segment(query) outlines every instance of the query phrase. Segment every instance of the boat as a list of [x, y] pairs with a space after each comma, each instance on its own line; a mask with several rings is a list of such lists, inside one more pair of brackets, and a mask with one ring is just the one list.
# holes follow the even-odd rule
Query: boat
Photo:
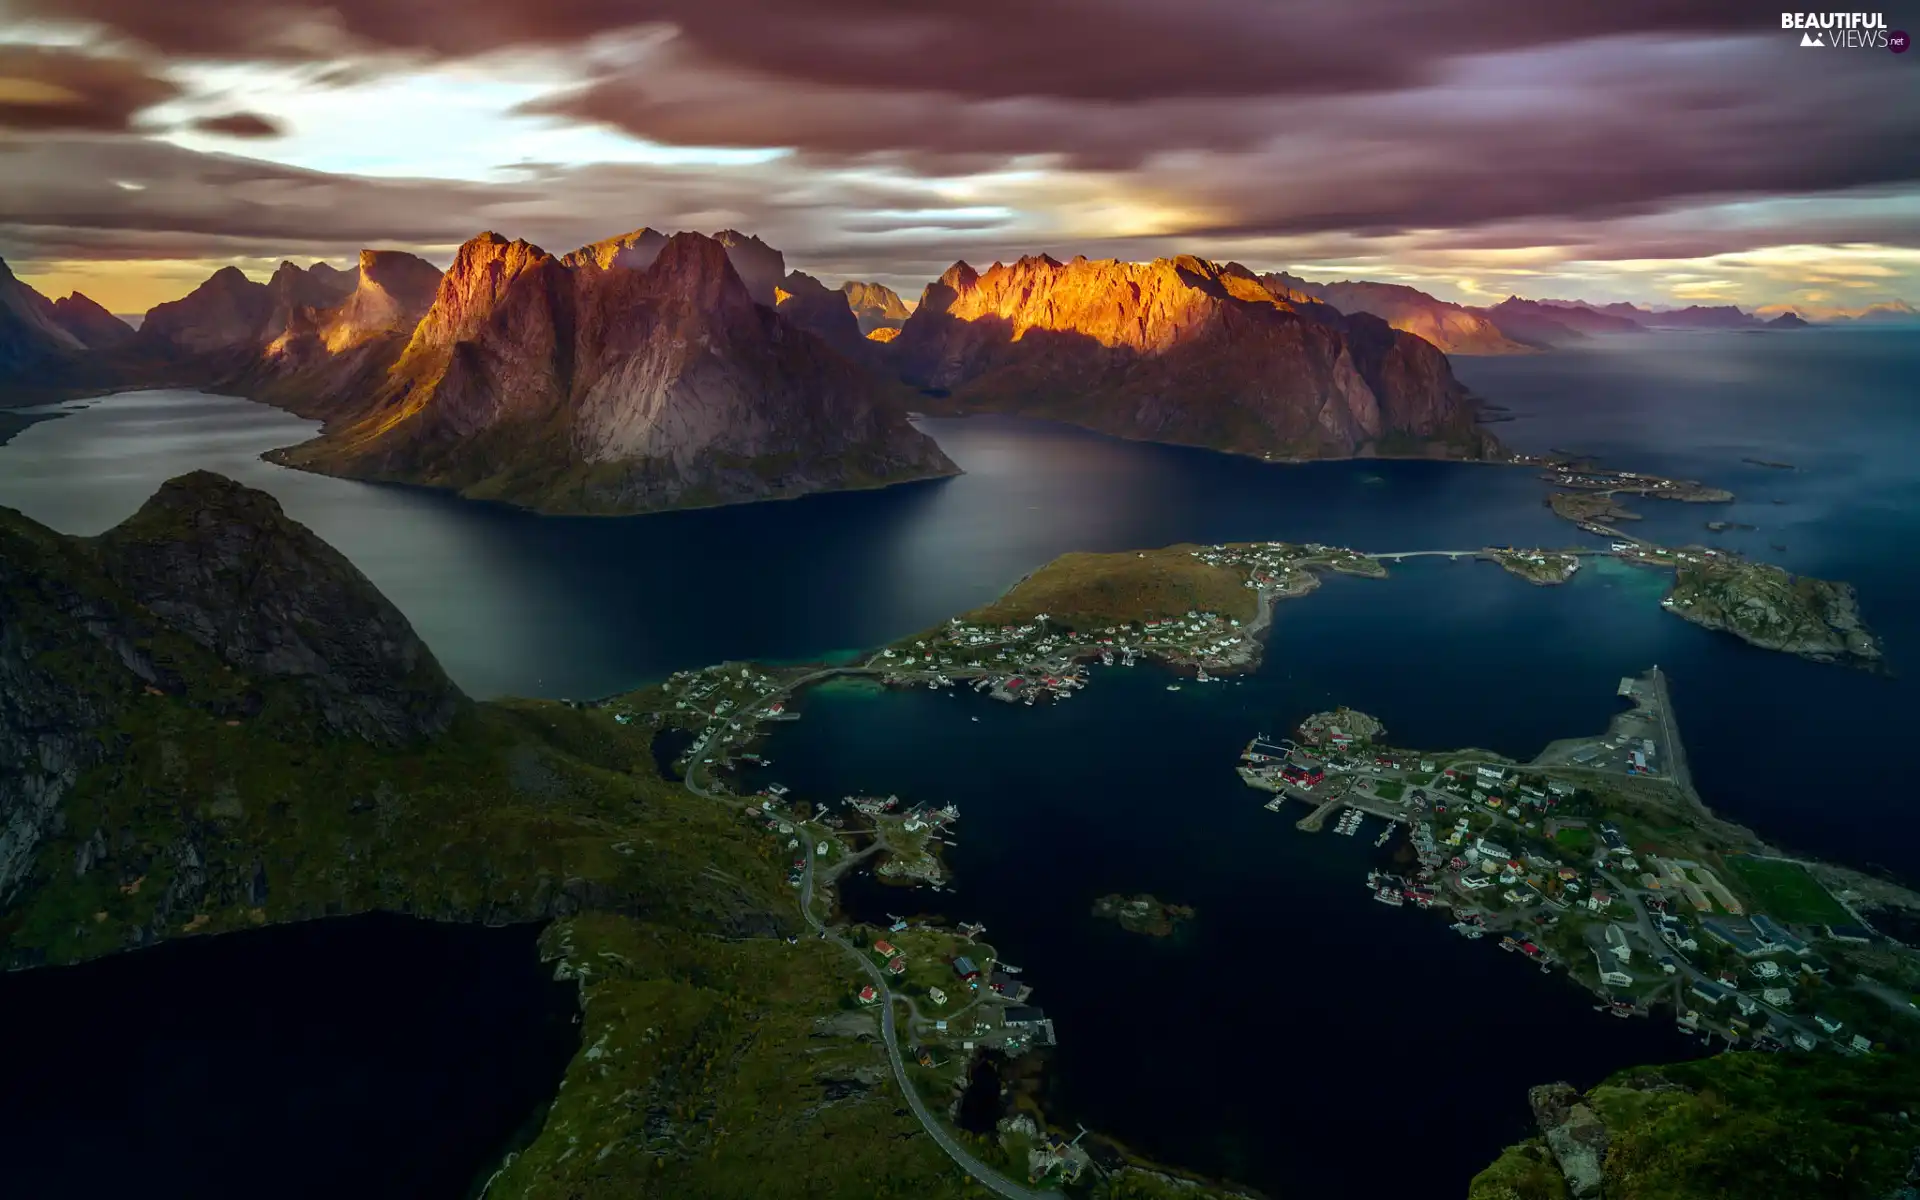
[[1114, 664], [1114, 657], [1111, 650], [1102, 650], [1100, 657], [1103, 665], [1110, 666]]
[[1390, 821], [1387, 826], [1378, 837], [1374, 843], [1376, 848], [1384, 846], [1390, 839], [1393, 833], [1393, 826]]
[[1199, 667], [1197, 674], [1196, 681], [1202, 683], [1209, 682], [1212, 677], [1208, 675], [1204, 667]]
[[1400, 893], [1384, 887], [1375, 891], [1374, 898], [1378, 901], [1393, 906], [1402, 906], [1404, 901]]
[[977, 716], [974, 716], [969, 719], [973, 722], [977, 723], [981, 719]]
[[1181, 690], [1181, 685], [1176, 683], [1167, 685], [1166, 690], [1170, 692], [1176, 692]]

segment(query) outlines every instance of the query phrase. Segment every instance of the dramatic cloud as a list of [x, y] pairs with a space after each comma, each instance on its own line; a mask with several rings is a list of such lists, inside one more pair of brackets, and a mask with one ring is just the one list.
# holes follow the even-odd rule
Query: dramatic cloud
[[55, 22], [88, 22], [170, 54], [195, 57], [326, 58], [366, 48], [456, 58], [516, 47], [565, 46], [640, 29], [673, 29], [705, 61], [813, 84], [946, 93], [977, 98], [1036, 96], [1125, 101], [1146, 97], [1253, 96], [1398, 87], [1426, 79], [1437, 62], [1465, 52], [1511, 49], [1608, 35], [1754, 31], [1764, 25], [1750, 5], [1727, 0], [1572, 0], [1518, 7], [1505, 0], [1349, 0], [1336, 4], [1249, 0], [892, 0], [466, 0], [460, 3], [383, 0], [199, 0], [188, 6], [143, 0], [14, 0], [24, 14]]
[[122, 131], [131, 128], [134, 116], [179, 94], [179, 88], [136, 62], [121, 58], [99, 57], [62, 48], [0, 44], [0, 128], [21, 131], [79, 130]]
[[193, 121], [193, 128], [198, 131], [234, 138], [253, 139], [278, 137], [282, 132], [282, 127], [276, 122], [256, 113], [242, 111], [202, 117]]
[[[1803, 50], [1772, 14], [1732, 0], [1576, 0], [1524, 6], [1496, 0], [654, 0], [0, 0], [23, 19], [9, 53], [36, 66], [0, 71], [0, 172], [0, 251], [33, 261], [267, 259], [290, 253], [342, 258], [369, 242], [439, 253], [485, 227], [561, 249], [635, 226], [752, 229], [827, 278], [877, 278], [910, 292], [957, 257], [983, 262], [1041, 249], [1134, 257], [1185, 250], [1271, 267], [1325, 263], [1465, 294], [1550, 276], [1678, 289], [1781, 286], [1784, 279], [1731, 257], [1786, 246], [1864, 247], [1866, 257], [1920, 245], [1920, 111], [1910, 55]], [[123, 91], [58, 74], [118, 65]], [[1665, 273], [1593, 266], [1665, 259], [1694, 265]]]

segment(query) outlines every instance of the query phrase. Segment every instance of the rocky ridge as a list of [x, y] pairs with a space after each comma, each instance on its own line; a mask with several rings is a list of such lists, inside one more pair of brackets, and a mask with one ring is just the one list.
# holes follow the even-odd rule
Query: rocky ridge
[[1278, 293], [1244, 268], [1184, 256], [1145, 263], [1055, 259], [1041, 254], [979, 272], [959, 262], [930, 287], [887, 352], [905, 379], [963, 409], [1016, 412], [1068, 421], [1120, 436], [1196, 445], [1278, 459], [1401, 453], [1479, 456], [1492, 441], [1473, 427], [1474, 406], [1437, 348], [1368, 314], [1348, 314], [1303, 297]]
[[402, 745], [448, 729], [464, 701], [403, 618], [346, 559], [283, 514], [271, 497], [201, 471], [170, 482], [132, 517], [96, 540], [64, 537], [0, 508], [0, 755], [25, 769], [0, 773], [0, 902], [4, 902], [25, 876], [41, 840], [62, 828], [66, 796], [87, 771], [109, 761], [123, 748], [127, 715], [148, 697], [175, 698], [234, 724], [269, 711], [282, 722], [381, 745]]
[[1501, 354], [1524, 353], [1531, 348], [1510, 338], [1488, 317], [1466, 307], [1441, 300], [1409, 286], [1363, 281], [1315, 283], [1285, 273], [1261, 276], [1280, 293], [1290, 290], [1319, 300], [1345, 313], [1366, 313], [1379, 317], [1394, 328], [1422, 338], [1449, 354]]

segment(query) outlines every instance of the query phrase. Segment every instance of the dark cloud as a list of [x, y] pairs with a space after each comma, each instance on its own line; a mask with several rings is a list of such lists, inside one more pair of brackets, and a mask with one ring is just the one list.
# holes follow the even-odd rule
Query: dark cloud
[[177, 96], [180, 89], [142, 64], [124, 58], [97, 56], [66, 49], [19, 45], [0, 45], [0, 129], [35, 131], [72, 130], [95, 131], [123, 131], [131, 128], [137, 113]]
[[280, 125], [265, 116], [251, 112], [241, 111], [198, 118], [193, 123], [193, 128], [198, 131], [236, 138], [251, 139], [272, 138], [280, 136], [283, 131]]
[[[579, 86], [528, 108], [552, 121], [596, 124], [667, 145], [789, 149], [772, 163], [583, 167], [524, 165], [496, 182], [373, 179], [321, 174], [122, 139], [41, 139], [11, 156], [0, 200], [0, 243], [83, 256], [348, 254], [364, 243], [444, 247], [488, 227], [560, 250], [636, 226], [752, 229], [826, 279], [877, 277], [910, 291], [959, 256], [983, 262], [1038, 249], [1133, 257], [1188, 250], [1284, 267], [1284, 258], [1559, 246], [1567, 259], [1706, 254], [1802, 240], [1912, 242], [1920, 137], [1911, 63], [1893, 55], [1802, 52], [1774, 13], [1720, 0], [1356, 0], [1315, 4], [1257, 0], [217, 0], [0, 0], [48, 22], [89, 23], [103, 39], [182, 59], [302, 63], [301, 78], [344, 85], [420, 62], [501, 53], [468, 69], [564, 65]], [[1878, 191], [1906, 202], [1878, 208], [1852, 200]], [[117, 117], [80, 128], [124, 129], [140, 104]]]
[[1571, 0], [1518, 7], [1506, 0], [1347, 0], [1343, 3], [1278, 0], [670, 0], [200, 0], [188, 5], [148, 0], [14, 0], [23, 13], [49, 21], [93, 23], [172, 55], [320, 59], [357, 47], [455, 58], [515, 47], [575, 45], [598, 36], [652, 27], [671, 28], [707, 61], [804, 84], [938, 92], [973, 98], [1033, 96], [1115, 100], [1177, 96], [1253, 96], [1398, 87], [1428, 77], [1436, 64], [1451, 56], [1625, 33], [1753, 32], [1770, 20], [1739, 0]]

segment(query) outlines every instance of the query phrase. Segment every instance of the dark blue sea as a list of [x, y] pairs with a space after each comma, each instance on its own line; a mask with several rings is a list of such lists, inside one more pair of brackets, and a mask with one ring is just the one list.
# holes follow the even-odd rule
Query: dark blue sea
[[[1525, 1126], [1524, 1087], [1560, 1077], [1587, 1084], [1616, 1067], [1692, 1051], [1660, 1027], [1595, 1016], [1580, 993], [1415, 912], [1374, 905], [1360, 885], [1372, 840], [1300, 835], [1240, 787], [1230, 768], [1246, 737], [1340, 702], [1383, 717], [1397, 744], [1535, 753], [1549, 739], [1597, 730], [1617, 708], [1616, 681], [1658, 663], [1668, 674], [1697, 785], [1710, 804], [1787, 848], [1920, 878], [1920, 835], [1895, 747], [1920, 718], [1920, 618], [1911, 599], [1920, 574], [1919, 335], [1901, 330], [1652, 335], [1522, 358], [1456, 360], [1462, 379], [1514, 418], [1491, 428], [1516, 449], [1592, 452], [1608, 465], [1698, 478], [1738, 493], [1732, 506], [1638, 504], [1649, 537], [1718, 544], [1856, 586], [1895, 675], [1878, 676], [1758, 650], [1663, 613], [1661, 577], [1598, 563], [1561, 588], [1534, 588], [1483, 563], [1414, 562], [1384, 581], [1341, 579], [1279, 611], [1265, 668], [1246, 682], [1169, 692], [1154, 668], [1099, 672], [1087, 693], [1059, 709], [1008, 709], [969, 697], [822, 688], [768, 750], [784, 783], [821, 796], [876, 789], [960, 803], [959, 892], [933, 898], [956, 915], [984, 920], [1062, 1030], [1048, 1095], [1057, 1112], [1175, 1161], [1283, 1193], [1373, 1195], [1416, 1167], [1460, 1184]], [[874, 645], [981, 603], [1059, 552], [1240, 539], [1317, 540], [1379, 551], [1581, 541], [1542, 505], [1548, 489], [1524, 469], [1415, 461], [1272, 465], [1003, 418], [924, 421], [966, 476], [876, 492], [641, 518], [546, 518], [427, 491], [305, 476], [257, 461], [259, 451], [301, 439], [311, 425], [245, 402], [176, 392], [113, 398], [26, 430], [0, 452], [0, 501], [71, 532], [94, 533], [125, 517], [162, 478], [203, 465], [265, 488], [349, 556], [404, 609], [456, 678], [473, 693], [598, 696], [686, 667], [732, 658], [816, 659]], [[1092, 922], [1093, 896], [1145, 890], [1201, 910], [1187, 941], [1151, 943]], [[1709, 534], [1706, 520], [1748, 522], [1755, 531]]]

